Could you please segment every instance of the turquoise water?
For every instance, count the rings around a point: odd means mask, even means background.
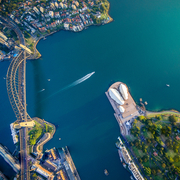
[[[119,127],[113,115],[113,110],[104,93],[113,82],[121,81],[127,84],[133,97],[137,101],[141,98],[148,103],[147,108],[150,110],[157,110],[173,108],[180,110],[179,100],[180,100],[179,92],[180,86],[179,82],[180,74],[179,68],[180,64],[180,2],[176,0],[172,1],[166,0],[137,1],[129,0],[124,1],[110,0],[111,6],[110,14],[115,21],[107,25],[95,27],[91,27],[79,33],[75,33],[62,31],[50,36],[45,41],[41,40],[37,47],[43,56],[39,60],[27,62],[27,105],[28,112],[32,117],[37,116],[53,123],[57,126],[57,131],[53,139],[45,145],[45,148],[68,146],[75,164],[79,172],[81,179],[90,180],[108,179],[112,180],[129,179],[129,174],[121,165],[115,145],[116,140],[119,133]],[[15,118],[9,103],[6,91],[4,76],[5,76],[9,63],[4,62],[0,64],[0,103],[1,101],[0,115],[2,123],[0,127],[0,142],[4,144],[12,151],[14,150],[10,133],[9,123],[14,121]],[[96,73],[85,81],[81,83],[64,90],[63,89],[84,76],[94,71]],[[6,169],[5,174],[9,172],[8,166],[0,165],[0,170]],[[103,172],[105,168],[110,172],[107,178]],[[170,84],[170,88],[166,87],[166,84]],[[43,88],[45,91],[40,92]]]

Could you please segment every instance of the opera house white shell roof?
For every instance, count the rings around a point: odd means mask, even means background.
[[[128,98],[128,91],[127,87],[123,84],[120,84],[119,89],[119,90],[121,93],[124,99],[127,100]]]
[[[111,98],[119,104],[122,105],[124,104],[124,101],[120,94],[116,89],[110,88],[109,90],[109,94]]]
[[[125,111],[124,107],[120,106],[119,105],[119,109],[121,113],[125,112]]]

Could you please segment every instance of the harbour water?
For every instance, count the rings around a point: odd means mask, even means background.
[[[180,78],[180,12],[180,2],[177,0],[172,1],[166,0],[147,0],[141,1],[125,0],[110,0],[111,6],[110,14],[115,21],[107,25],[95,27],[91,27],[79,33],[74,33],[62,31],[50,36],[45,40],[40,41],[37,47],[42,55],[41,59],[27,62],[27,107],[29,115],[33,117],[36,116],[51,122],[55,124],[57,128],[54,138],[43,147],[46,148],[68,146],[70,152],[80,176],[82,180],[102,180],[107,179],[112,180],[129,179],[130,175],[123,167],[119,158],[115,143],[119,134],[119,127],[113,114],[113,110],[105,95],[105,93],[110,85],[116,81],[124,82],[129,87],[133,98],[136,102],[141,98],[149,103],[147,106],[148,110],[157,110],[174,108],[180,110],[179,100]],[[10,105],[7,94],[5,81],[3,78],[6,74],[9,62],[2,62],[0,65],[0,100],[1,104],[0,113],[0,142],[13,151],[14,148],[9,125],[16,119]],[[95,74],[81,83],[61,91],[61,90],[95,70]],[[0,163],[0,170],[4,171],[6,175],[10,176],[14,173],[9,166],[4,163]],[[104,173],[104,169],[108,170],[109,174],[107,177]],[[171,87],[166,87],[167,83]],[[0,162],[4,162],[1,157]]]

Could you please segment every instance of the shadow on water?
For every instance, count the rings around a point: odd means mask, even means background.
[[[89,102],[88,102],[81,107],[73,110],[66,114],[57,116],[56,115],[56,119],[49,120],[59,127],[53,139],[45,145],[45,149],[48,148],[52,148],[56,143],[56,147],[68,146],[69,150],[80,175],[82,179],[87,179],[85,180],[94,179],[120,179],[122,171],[125,179],[129,179],[129,173],[124,172],[124,170],[121,164],[119,159],[117,150],[115,146],[115,143],[119,134],[119,126],[116,120],[113,115],[114,112],[106,97],[105,93],[101,94],[101,95]],[[111,174],[107,178],[104,174],[104,170],[106,167]],[[58,141],[59,137],[62,137],[61,141]],[[118,170],[119,172],[118,176],[117,174]]]
[[[35,97],[34,95],[35,102],[34,107],[35,113],[34,113],[36,117],[42,117],[43,115],[44,109],[44,105],[39,105],[39,102],[41,102],[43,98],[42,94],[41,92],[45,89],[42,89],[43,85],[43,83],[41,79],[43,79],[40,77],[43,77],[43,72],[41,68],[41,66],[39,60],[37,60],[36,63],[32,62],[33,68],[34,73],[33,71],[34,85],[34,90],[35,94],[34,92]]]

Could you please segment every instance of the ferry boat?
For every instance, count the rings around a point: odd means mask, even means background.
[[[126,168],[126,164],[124,163],[123,162],[123,167]]]
[[[106,168],[104,171],[104,173],[107,177],[109,174],[109,173]]]

